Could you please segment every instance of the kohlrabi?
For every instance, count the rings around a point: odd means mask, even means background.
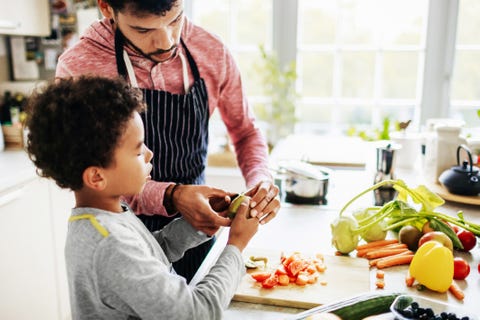
[[[447,223],[451,223],[480,236],[480,225],[465,220],[461,211],[457,213],[457,217],[433,211],[438,207],[444,204],[444,200],[423,185],[411,189],[401,180],[385,180],[365,190],[346,203],[344,207],[340,210],[339,217],[331,222],[332,243],[340,253],[347,254],[354,250],[361,236],[366,242],[384,239],[388,230],[398,231],[404,225],[412,225],[420,227],[428,221],[440,231],[445,232],[452,240],[454,246],[461,249],[462,245],[455,233],[448,227]],[[373,206],[356,212],[350,216],[343,215],[346,209],[357,199],[363,195],[385,186],[393,187],[398,193],[397,198],[381,206]],[[413,204],[409,204],[408,200],[412,200]]]

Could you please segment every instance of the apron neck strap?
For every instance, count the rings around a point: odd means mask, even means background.
[[[195,80],[196,81],[200,80],[200,76],[199,71],[197,65],[194,60],[190,52],[184,42],[182,38],[180,38],[180,41],[184,49],[193,75]]]

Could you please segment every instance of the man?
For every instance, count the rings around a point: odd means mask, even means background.
[[[148,108],[142,115],[146,134],[145,143],[154,152],[152,178],[141,194],[129,200],[131,206],[150,230],[157,230],[169,222],[180,213],[198,230],[210,235],[214,234],[220,226],[229,226],[230,220],[217,214],[215,208],[222,199],[228,204],[230,194],[219,189],[203,186],[208,142],[208,121],[214,110],[218,108],[235,148],[239,165],[249,190],[247,194],[252,197],[250,204],[252,217],[262,218],[264,223],[272,219],[279,209],[278,191],[267,168],[267,145],[257,127],[243,91],[239,70],[227,48],[214,36],[192,23],[183,15],[183,0],[141,0],[98,0],[98,5],[105,19],[91,25],[77,44],[65,52],[59,59],[56,76],[60,78],[90,74],[112,77],[123,76],[134,86],[142,89]],[[186,254],[184,259],[173,267],[189,281],[211,246],[210,242],[202,248],[198,247]],[[158,157],[164,159],[160,164]]]

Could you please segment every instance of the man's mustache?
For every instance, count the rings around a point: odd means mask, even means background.
[[[161,54],[167,53],[177,48],[178,44],[174,44],[168,49],[159,49],[153,52],[146,54],[149,56]]]

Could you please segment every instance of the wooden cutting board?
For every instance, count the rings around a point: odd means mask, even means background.
[[[348,298],[354,295],[370,291],[370,273],[367,259],[339,256],[329,256],[325,255],[325,263],[327,270],[321,275],[316,283],[304,286],[300,286],[293,284],[286,286],[277,286],[272,289],[265,289],[247,273],[243,278],[232,300],[238,301],[308,309],[320,305]],[[243,254],[245,259],[251,256],[264,256],[268,257],[268,264],[273,270],[280,262],[280,251],[274,251],[254,249],[246,249]],[[299,252],[306,257],[313,257],[315,253]],[[326,281],[326,285],[321,284],[322,281]],[[292,253],[284,252],[287,256]]]

